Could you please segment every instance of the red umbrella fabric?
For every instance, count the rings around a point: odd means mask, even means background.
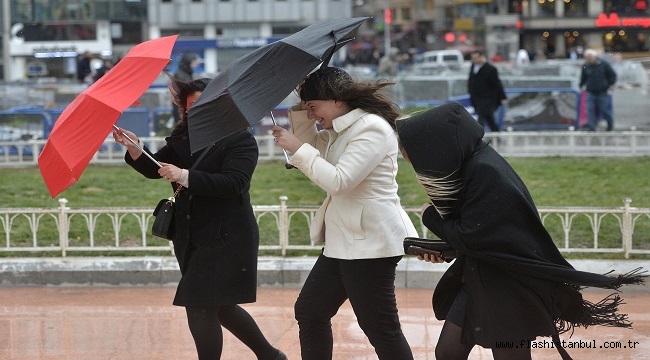
[[[75,98],[59,116],[38,159],[40,171],[52,199],[77,181],[92,158],[109,134],[123,111],[135,102],[149,87],[170,61],[171,52],[178,34],[144,42],[134,47],[107,73]]]

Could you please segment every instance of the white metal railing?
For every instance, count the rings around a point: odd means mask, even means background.
[[[152,208],[69,208],[67,199],[59,199],[59,208],[0,208],[0,235],[4,235],[5,241],[0,247],[0,252],[58,252],[64,257],[70,252],[98,253],[105,252],[136,253],[146,251],[174,252],[169,241],[153,237],[150,233],[150,225],[152,221]],[[598,253],[621,253],[627,258],[632,254],[650,254],[650,208],[631,208],[631,199],[625,199],[622,207],[605,208],[595,207],[542,207],[538,209],[544,223],[556,240],[559,249],[563,252]],[[254,206],[255,215],[260,225],[261,241],[260,250],[276,251],[284,256],[314,250],[322,248],[309,242],[309,224],[318,206],[289,206],[287,197],[281,196],[279,205],[262,205]],[[420,207],[404,207],[419,227],[419,233],[424,237],[432,236],[421,223]]]
[[[566,131],[505,131],[497,134],[488,133],[484,136],[500,154],[506,157],[544,157],[553,156],[576,157],[615,157],[650,156],[650,131],[635,131],[591,132],[568,130]],[[45,140],[28,140],[26,141],[6,141],[0,142],[0,167],[24,167],[37,165],[37,158],[45,143]],[[115,164],[124,164],[124,147],[115,143],[111,138],[106,140],[92,159],[90,163]],[[275,143],[271,135],[256,135],[260,152],[258,160],[283,160],[284,156],[281,149]],[[148,137],[142,139],[153,152],[165,144],[164,137]]]

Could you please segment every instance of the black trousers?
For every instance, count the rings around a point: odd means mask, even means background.
[[[344,302],[348,299],[357,318],[359,325],[369,340],[380,360],[406,360],[414,359],[409,345],[401,330],[395,296],[395,269],[401,256],[375,259],[343,260],[330,258],[320,255],[306,280],[295,305],[295,316],[299,326],[299,334],[302,360],[332,359],[333,338],[331,320]]]
[[[500,130],[499,126],[496,121],[494,114],[496,110],[495,108],[484,108],[480,109],[474,109],[478,115],[478,121],[483,127],[487,124],[492,132],[499,132]]]

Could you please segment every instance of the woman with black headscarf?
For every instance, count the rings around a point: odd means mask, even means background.
[[[629,327],[628,315],[617,312],[622,299],[615,293],[594,304],[582,298],[581,289],[586,286],[617,290],[621,285],[644,282],[638,269],[627,274],[613,277],[575,270],[563,257],[543,225],[534,202],[525,185],[506,160],[483,140],[484,130],[460,104],[449,103],[397,122],[397,128],[403,155],[412,164],[418,180],[432,201],[423,207],[422,221],[431,231],[454,247],[460,255],[445,273],[434,291],[433,306],[436,317],[445,321],[436,350],[437,359],[466,359],[475,344],[492,350],[495,359],[531,359],[530,342],[538,336],[551,336],[563,359],[571,359],[559,342],[559,334],[579,326],[599,325]],[[515,345],[510,349],[498,348],[499,343]],[[442,260],[427,257],[423,260],[435,262]]]

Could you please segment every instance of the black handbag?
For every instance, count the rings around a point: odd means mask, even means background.
[[[447,262],[449,262],[457,257],[455,249],[445,241],[437,239],[431,239],[412,237],[406,237],[403,242],[404,250],[405,254],[414,255],[421,255],[426,254],[435,255],[442,258]]]
[[[177,183],[177,189],[172,197],[160,200],[153,212],[154,220],[152,227],[152,235],[169,240],[173,240],[175,236],[175,199],[183,188],[183,186]],[[195,161],[190,170],[195,168],[201,161],[211,147],[209,147],[204,149],[200,157]]]
[[[153,216],[155,217],[152,227],[152,235],[169,240],[173,240],[175,235],[175,208],[175,198],[183,187],[179,184],[177,189],[173,196],[167,199],[161,199],[153,212]]]

